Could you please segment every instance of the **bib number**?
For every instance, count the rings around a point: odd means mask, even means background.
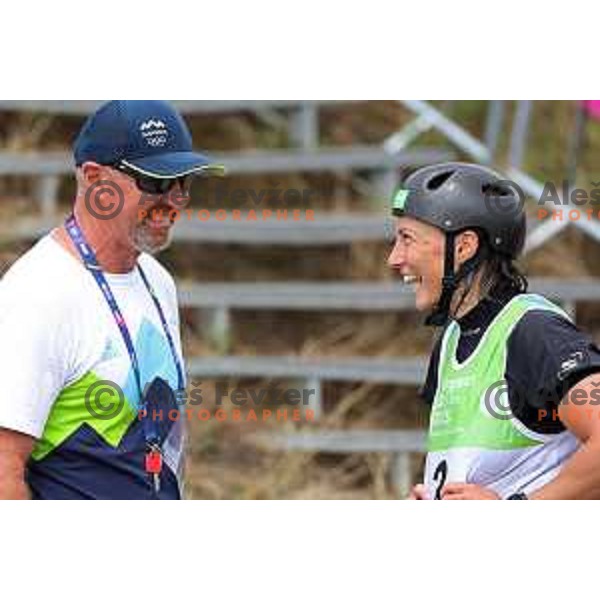
[[[446,460],[442,460],[438,465],[434,473],[433,480],[436,485],[434,500],[442,500],[441,493],[443,488],[446,482],[448,474],[448,464]]]

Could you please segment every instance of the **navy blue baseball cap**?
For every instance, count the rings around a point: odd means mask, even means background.
[[[103,165],[123,165],[141,174],[160,179],[174,178],[191,174],[224,175],[224,167],[212,163],[208,157],[193,151],[192,139],[189,129],[180,114],[168,102],[149,100],[137,100],[133,101],[111,101],[103,105],[86,121],[74,145],[74,154],[75,162],[78,167],[87,162],[94,162]]]

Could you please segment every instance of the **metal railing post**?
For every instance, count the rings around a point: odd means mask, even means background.
[[[412,477],[410,463],[410,454],[407,452],[401,452],[393,455],[391,469],[391,479],[392,485],[397,495],[401,498],[405,498],[409,495],[412,485]]]
[[[485,143],[490,154],[490,161],[493,161],[497,153],[499,141],[505,116],[505,101],[493,100],[489,102],[485,133]]]
[[[309,150],[317,148],[319,144],[319,117],[318,113],[319,109],[318,104],[314,101],[306,101],[301,103],[300,107],[291,114],[290,131],[291,137],[297,145],[304,149]]]
[[[227,354],[231,346],[231,317],[229,307],[225,306],[200,309],[200,314],[202,325],[202,333],[218,354],[222,355]]]
[[[525,152],[531,117],[532,101],[518,101],[511,134],[509,153],[509,163],[512,168],[521,169],[525,156]]]

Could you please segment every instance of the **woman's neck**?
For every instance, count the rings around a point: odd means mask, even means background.
[[[473,276],[471,283],[467,283],[463,280],[456,291],[452,300],[450,313],[454,319],[460,319],[473,310],[482,300],[487,295],[487,290],[482,290],[481,279],[481,270]]]

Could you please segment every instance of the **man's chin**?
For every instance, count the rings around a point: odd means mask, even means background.
[[[171,245],[172,239],[172,227],[167,227],[158,229],[154,229],[143,225],[136,228],[134,235],[134,245],[137,251],[155,255],[165,250]]]

